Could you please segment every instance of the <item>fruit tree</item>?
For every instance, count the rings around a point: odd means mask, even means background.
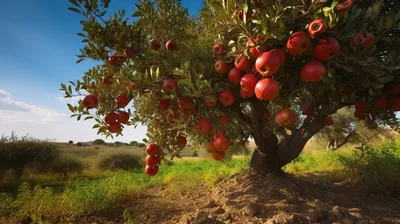
[[[251,172],[281,174],[281,168],[299,156],[308,140],[326,126],[335,125],[335,120],[330,116],[340,108],[355,106],[355,117],[370,122],[373,129],[378,125],[397,125],[396,112],[400,110],[400,11],[400,2],[393,0],[224,0],[208,0],[197,17],[191,17],[179,0],[139,0],[133,15],[125,15],[125,11],[121,10],[110,16],[106,13],[111,0],[71,0],[70,10],[82,15],[82,32],[78,33],[85,45],[80,51],[78,63],[88,58],[97,61],[98,65],[88,70],[81,80],[61,85],[66,97],[83,96],[77,105],[67,105],[77,119],[94,119],[97,123],[93,127],[106,136],[121,135],[125,129],[140,123],[148,127],[147,164],[146,173],[153,176],[157,173],[163,157],[177,156],[188,140],[194,145],[201,145],[217,160],[222,160],[230,146],[246,143],[250,138],[255,141],[257,147],[252,156],[250,167]]]

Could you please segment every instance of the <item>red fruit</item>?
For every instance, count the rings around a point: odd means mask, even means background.
[[[149,143],[146,147],[146,152],[150,155],[158,155],[162,152],[161,151],[157,144],[155,143]]]
[[[364,111],[359,110],[355,110],[354,115],[356,118],[360,119],[364,119]]]
[[[255,94],[258,99],[263,100],[274,100],[279,94],[279,87],[276,81],[272,79],[268,78],[267,78],[259,81],[258,82],[256,85],[255,90]]]
[[[177,80],[170,78],[169,78],[165,80],[162,86],[162,90],[166,93],[170,93],[171,92],[176,93],[178,90],[178,84]]]
[[[360,101],[355,104],[355,108],[356,110],[364,112],[366,107],[367,107],[367,106],[366,102],[361,100],[362,101]]]
[[[183,136],[180,135],[176,137],[176,140],[179,147],[183,148],[185,147],[187,143],[187,139]]]
[[[322,39],[315,45],[314,54],[314,56],[317,60],[325,62],[327,62],[336,58],[339,53],[340,49],[340,47],[339,42],[335,39],[331,37],[326,37]]]
[[[275,53],[265,52],[258,57],[256,61],[255,66],[258,72],[263,76],[271,76],[276,72],[278,71],[281,65],[281,59],[280,59],[278,54]]]
[[[176,115],[177,114],[173,111],[170,111],[168,114],[167,119],[169,123],[174,123],[175,121],[174,122]]]
[[[324,65],[320,62],[314,61],[312,61],[303,66],[301,70],[301,77],[303,81],[308,82],[318,82],[322,80],[325,77],[326,73],[326,69]]]
[[[356,49],[360,47],[360,43],[363,49],[366,49],[370,47],[375,41],[375,37],[374,35],[370,33],[366,33],[366,36],[365,36],[360,32],[356,34],[355,34],[352,39],[352,47]]]
[[[315,20],[311,23],[310,24],[308,28],[308,32],[313,36],[317,36],[326,32],[328,28],[324,20],[322,19],[319,19]]]
[[[396,96],[400,94],[400,81],[398,81],[392,86],[391,93],[392,95]]]
[[[219,123],[221,126],[227,125],[229,121],[229,117],[226,115],[224,114],[220,116]]]
[[[179,97],[177,101],[179,108],[181,108],[183,110],[189,110],[193,108],[193,101],[190,97],[186,96],[182,96],[180,97]]]
[[[223,130],[221,129],[219,129],[214,133],[213,138],[215,139],[219,137],[224,137],[225,136]]]
[[[267,111],[267,112],[264,113],[264,119],[269,119],[271,117],[271,113]]]
[[[239,56],[237,56],[235,60],[235,67],[240,70],[245,72],[251,69],[253,64],[251,60],[245,56],[243,55]]]
[[[242,89],[248,93],[249,93],[253,92],[252,96],[253,94],[254,96],[254,90],[256,85],[259,80],[252,74],[249,73],[249,74],[244,75],[241,79],[240,84]]]
[[[220,137],[215,138],[213,142],[215,150],[218,151],[226,152],[229,147],[229,141],[226,137],[222,136],[218,136]]]
[[[225,46],[224,45],[220,43],[221,44],[218,44],[214,45],[213,50],[213,54],[216,56],[221,56],[223,55],[225,50]]]
[[[125,48],[124,53],[124,55],[128,58],[132,58],[134,54],[135,50],[132,48]]]
[[[398,97],[392,100],[392,109],[395,111],[400,111],[400,97]]]
[[[295,32],[297,33],[293,33],[289,38],[287,42],[286,47],[290,55],[291,54],[293,56],[297,56],[302,54],[307,51],[307,50],[311,44],[311,40],[309,36],[306,32]]]
[[[129,100],[128,96],[122,94],[118,96],[115,101],[116,106],[120,107],[124,107],[127,106],[130,100]]]
[[[220,97],[219,99],[221,103],[225,106],[230,106],[235,102],[236,98],[234,94],[231,90],[223,90],[225,91],[221,92]]]
[[[215,147],[214,146],[213,141],[211,141],[206,144],[206,148],[207,152],[211,153],[211,152],[215,151]]]
[[[273,49],[268,52],[273,55],[278,57],[279,59],[280,65],[281,67],[284,63],[285,65],[286,58],[286,54],[284,50],[280,49]]]
[[[196,130],[199,134],[206,135],[210,133],[212,129],[212,124],[210,120],[206,118],[202,117],[201,118],[200,117],[195,125]]]
[[[223,160],[225,155],[225,152],[214,150],[216,151],[213,151],[211,155],[212,155],[212,157],[216,160]]]
[[[337,10],[340,11],[346,11],[350,10],[353,5],[353,0],[346,0],[346,1],[342,3],[337,5]]]
[[[254,40],[254,44],[250,38],[246,43],[246,47],[248,47],[252,57],[254,58],[258,58],[261,54],[262,53],[266,51],[267,49],[265,45],[257,46],[259,45],[264,41],[260,38],[258,37]]]
[[[98,105],[98,100],[96,96],[92,94],[91,94],[84,96],[82,99],[82,103],[86,108],[87,109],[92,109],[97,107]]]
[[[172,40],[168,40],[166,43],[166,49],[170,51],[172,51],[176,49],[177,47],[176,43]]]
[[[218,74],[223,75],[227,73],[229,69],[229,65],[223,60],[220,60],[216,61],[216,62],[214,66],[215,70]]]
[[[240,96],[244,99],[250,98],[250,97],[254,95],[254,90],[250,91],[247,91],[242,88],[240,91]]]
[[[108,63],[113,66],[119,66],[120,62],[120,57],[118,56],[109,56],[108,59]]]
[[[313,106],[310,106],[306,108],[302,111],[303,116],[304,115],[305,115],[309,116],[313,114]]]
[[[353,48],[358,48],[359,46],[359,42],[362,46],[362,42],[363,43],[365,38],[363,34],[360,32],[358,33],[356,33],[352,38],[352,43],[351,43]]]
[[[228,79],[231,83],[235,84],[239,84],[241,80],[242,76],[242,72],[238,69],[237,68],[233,68],[229,71],[228,75]]]
[[[104,118],[104,122],[107,124],[112,124],[117,122],[118,117],[116,113],[114,112],[109,112]]]
[[[264,118],[263,121],[264,126],[268,126],[270,121],[269,120],[268,118]]]
[[[110,78],[106,76],[102,77],[101,83],[104,85],[107,85],[111,83]]]
[[[333,120],[332,117],[329,116],[325,118],[324,121],[325,125],[327,126],[331,126],[333,124]]]
[[[131,81],[129,85],[129,89],[132,90],[136,90],[137,88],[137,83],[133,81]]]
[[[168,110],[170,102],[170,100],[168,99],[162,99],[161,101],[160,99],[159,107],[161,111],[165,111]]]
[[[293,127],[297,120],[297,115],[293,110],[289,109],[284,109],[276,114],[275,119],[276,123],[281,126],[286,127]]]
[[[154,176],[158,173],[159,167],[157,166],[153,166],[153,167],[146,165],[145,169],[145,173],[150,176]]]
[[[156,40],[151,40],[150,43],[150,48],[154,50],[159,50],[161,46],[160,42]]]
[[[113,123],[108,125],[108,130],[112,133],[118,133],[122,131],[122,128],[120,123]]]
[[[124,111],[119,111],[117,115],[117,119],[119,123],[123,123],[124,124],[128,122],[130,117],[129,113],[128,113]]]
[[[157,157],[153,155],[147,155],[146,158],[146,165],[150,166],[151,167],[158,166],[160,162],[160,158]]]
[[[371,33],[366,33],[365,39],[364,40],[362,44],[363,48],[366,49],[370,47],[375,41],[376,40],[375,36]]]
[[[217,98],[215,96],[211,95],[207,96],[206,96],[204,100],[205,104],[209,107],[214,107],[217,103]]]
[[[385,96],[381,96],[381,97],[377,99],[377,107],[381,109],[389,109],[390,106],[388,98]]]

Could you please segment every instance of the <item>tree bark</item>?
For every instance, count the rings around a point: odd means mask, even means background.
[[[252,156],[251,160],[250,169],[253,174],[262,174],[271,173],[277,176],[281,176],[284,173],[281,168],[279,161],[278,144],[278,140],[275,134],[269,137],[261,140],[257,139],[255,140],[257,147]]]

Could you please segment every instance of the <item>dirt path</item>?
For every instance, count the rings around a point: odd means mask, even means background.
[[[221,223],[265,223],[269,224],[292,223],[343,223],[347,224],[354,223],[400,223],[400,198],[389,198],[378,195],[372,195],[359,188],[355,188],[347,184],[341,183],[324,186],[315,184],[308,178],[296,178],[292,177],[276,178],[271,176],[261,179],[247,175],[236,175],[236,176],[222,180],[214,188],[210,189],[200,183],[197,188],[169,197],[163,197],[163,188],[154,188],[139,197],[128,197],[114,208],[103,214],[87,217],[84,223],[124,223],[123,212],[128,211],[134,223],[195,223],[200,224]]]

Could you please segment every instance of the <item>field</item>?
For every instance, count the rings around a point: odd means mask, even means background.
[[[289,178],[278,179],[268,176],[263,180],[255,180],[247,174],[250,157],[242,155],[235,156],[230,160],[219,162],[194,156],[190,148],[184,149],[182,159],[175,159],[171,162],[162,164],[159,173],[154,177],[147,177],[141,167],[129,171],[119,170],[101,170],[94,162],[108,155],[122,153],[132,154],[143,160],[145,155],[143,148],[130,147],[86,146],[77,146],[64,143],[56,143],[62,158],[73,158],[81,160],[85,167],[78,172],[70,172],[66,175],[52,172],[26,176],[16,179],[12,175],[4,176],[0,184],[0,213],[2,223],[17,223],[28,220],[36,223],[175,223],[204,218],[204,213],[211,214],[205,223],[230,220],[242,223],[273,220],[290,219],[294,206],[297,213],[296,219],[321,220],[326,224],[331,220],[369,221],[374,220],[380,223],[398,223],[400,219],[396,210],[400,205],[400,141],[382,143],[380,147],[374,149],[363,147],[356,149],[352,145],[335,152],[309,149],[296,160],[284,168]],[[316,209],[315,201],[324,205],[316,212],[306,212],[310,209]],[[342,218],[335,216],[334,206],[339,206]],[[376,205],[383,205],[382,209],[378,211]],[[360,214],[353,212],[358,208]],[[360,203],[367,199],[367,204]],[[245,207],[250,203],[253,207]],[[245,216],[238,215],[246,212]]]

